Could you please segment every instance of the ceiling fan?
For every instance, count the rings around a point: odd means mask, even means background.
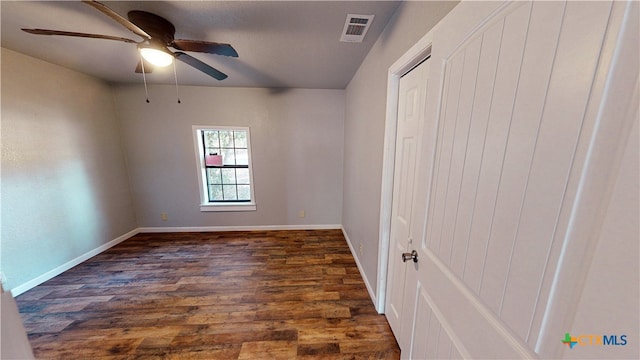
[[[139,62],[136,68],[136,72],[149,73],[153,71],[148,63],[158,66],[166,66],[171,64],[174,58],[218,80],[226,79],[227,75],[205,63],[187,54],[182,51],[199,52],[234,57],[238,57],[236,50],[229,44],[192,40],[174,39],[175,27],[167,20],[155,14],[139,10],[129,11],[126,19],[103,4],[97,1],[82,1],[105,14],[143,39],[139,41],[117,36],[41,29],[21,29],[26,32],[39,35],[55,35],[103,39],[119,41],[136,44],[144,60]],[[169,47],[181,51],[172,52]]]

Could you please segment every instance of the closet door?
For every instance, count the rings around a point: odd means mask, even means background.
[[[637,30],[637,4],[621,2],[535,2],[506,3],[462,2],[439,25],[433,37],[430,80],[425,121],[417,163],[417,174],[411,231],[414,242],[405,250],[393,249],[389,256],[401,257],[398,252],[416,250],[419,260],[416,266],[406,266],[403,312],[414,311],[410,345],[402,348],[404,358],[528,358],[540,355],[556,357],[561,354],[566,322],[550,328],[552,316],[572,312],[572,303],[557,296],[558,279],[574,279],[580,284],[581,271],[589,265],[579,262],[563,263],[563,247],[573,246],[589,239],[571,240],[576,227],[591,227],[592,222],[574,222],[584,205],[577,199],[605,189],[586,190],[583,185],[593,180],[593,172],[586,172],[594,155],[614,160],[618,150],[595,147],[591,139],[600,135],[599,122],[607,121],[607,127],[625,119],[599,119],[598,110],[611,100],[607,95],[633,93],[633,88],[617,88],[607,81],[617,66],[631,66],[624,71],[638,76],[637,64],[620,65],[618,37],[635,21]],[[606,185],[608,173],[596,173]]]
[[[407,253],[412,241],[412,218],[415,195],[414,190],[417,163],[416,158],[420,140],[419,134],[422,129],[425,116],[426,91],[429,66],[429,59],[401,77],[399,85],[398,114],[396,137],[396,144],[390,245],[389,269],[387,282],[388,286],[386,301],[386,316],[397,340],[402,348],[410,343],[413,308],[412,304],[405,304],[406,300],[411,301],[412,297],[405,294],[405,278],[407,267],[414,265],[413,261],[402,261],[402,254]]]

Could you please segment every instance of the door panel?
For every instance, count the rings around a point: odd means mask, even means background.
[[[479,274],[474,270],[478,268],[473,262],[473,256],[469,257],[469,253],[474,254],[485,249],[478,243],[470,243],[471,228],[474,218],[473,210],[478,199],[478,178],[481,168],[485,144],[485,136],[487,131],[495,78],[504,22],[500,21],[487,29],[482,37],[481,50],[479,61],[471,119],[467,144],[467,151],[464,163],[460,195],[459,211],[457,215],[451,266],[458,275],[465,278],[468,284],[479,284]]]
[[[402,329],[399,340],[404,358],[527,358],[536,356],[533,348],[547,304],[549,282],[554,278],[561,249],[554,241],[562,241],[570,225],[560,219],[580,190],[578,181],[570,179],[580,173],[587,156],[577,155],[579,146],[592,136],[594,127],[585,125],[585,117],[590,107],[600,106],[600,97],[593,98],[597,71],[612,55],[604,53],[605,37],[611,28],[621,24],[612,20],[612,8],[626,5],[602,2],[517,2],[495,5],[462,3],[439,26],[433,38],[431,80],[427,96],[426,115],[420,135],[411,145],[417,149],[414,198],[410,214],[403,213],[408,229],[406,233],[417,240],[394,247],[390,256],[389,271],[403,272],[406,284],[392,285],[401,275],[389,280],[392,291],[404,288],[403,295],[393,294],[396,307],[402,309],[394,327]],[[399,261],[400,252],[418,250],[418,264],[404,264]],[[413,322],[408,331],[406,321]]]
[[[461,353],[467,351],[456,347],[460,342],[451,340],[450,334],[452,333],[450,329],[444,328],[441,322],[442,314],[432,307],[433,301],[429,296],[425,289],[418,289],[418,294],[416,310],[416,323],[421,325],[416,327],[415,337],[418,339],[426,339],[426,341],[418,341],[413,344],[411,353],[413,358],[418,359],[453,358],[453,359],[464,358]],[[428,333],[434,336],[427,336]]]
[[[507,145],[503,154],[503,163],[499,186],[493,211],[493,223],[489,237],[490,241],[486,253],[486,262],[480,295],[496,313],[501,314],[508,277],[513,264],[512,257],[517,238],[522,235],[521,223],[522,209],[528,199],[525,195],[532,173],[532,161],[538,147],[557,146],[547,143],[540,143],[540,123],[546,107],[547,93],[551,76],[561,22],[563,17],[565,4],[560,2],[554,2],[544,7],[533,6],[526,44],[519,74],[519,81],[511,119]],[[525,328],[521,326],[519,332],[523,339],[527,335],[521,332]],[[544,264],[538,264],[538,268],[544,268]],[[524,311],[529,316],[531,311]]]
[[[439,142],[440,150],[436,162],[439,172],[448,174],[451,167],[451,163],[449,158],[453,150],[452,146],[457,116],[457,105],[460,94],[462,75],[462,70],[464,66],[464,56],[458,56],[451,60],[453,64],[447,74],[446,99],[451,101],[445,101],[443,123],[451,120],[450,126],[442,126],[439,135]],[[435,181],[435,190],[434,194],[435,204],[441,204],[445,202],[448,191],[448,184],[444,176]],[[430,228],[432,233],[430,244],[430,248],[439,253],[442,244],[441,237],[441,227],[434,226]],[[436,207],[432,213],[433,224],[441,224],[444,220],[444,207]]]
[[[459,208],[459,202],[455,200],[459,197],[463,174],[463,166],[466,155],[472,106],[475,93],[475,84],[480,52],[481,38],[478,37],[471,42],[465,52],[458,57],[461,60],[455,70],[461,74],[460,87],[456,106],[457,110],[455,115],[445,117],[445,122],[452,119],[452,135],[450,145],[451,150],[448,156],[448,171],[446,175],[446,190],[444,195],[443,222],[438,237],[441,243],[440,252],[441,258],[451,263],[455,225]]]
[[[415,329],[415,338],[412,345],[410,358],[421,359],[423,344],[425,342],[432,344],[434,339],[438,339],[435,345],[428,345],[426,351],[429,356],[434,353],[438,354],[437,358],[448,358],[447,351],[460,354],[464,358],[508,359],[525,358],[532,358],[536,356],[524,342],[510,335],[510,329],[505,324],[495,317],[494,313],[465,285],[437,255],[425,247],[421,252],[423,265],[422,274],[428,274],[428,282],[423,276],[418,283],[417,314],[427,313],[431,312],[428,334],[417,330],[424,326],[416,316]],[[435,346],[435,350],[428,347]],[[442,349],[443,344],[446,348]]]
[[[612,4],[605,2],[595,2],[586,6],[577,2],[567,2],[563,25],[559,41],[544,109],[529,173],[521,212],[518,222],[518,231],[512,242],[511,260],[503,292],[503,303],[500,314],[523,339],[528,335],[553,239],[558,229],[557,224],[562,204],[567,194],[576,190],[567,188],[571,168],[584,119]]]
[[[402,327],[403,317],[411,316],[413,307],[409,306],[409,313],[405,312],[405,285],[406,267],[401,260],[402,253],[407,252],[411,236],[412,208],[414,204],[414,187],[417,151],[419,144],[419,136],[424,118],[424,109],[426,97],[428,66],[428,60],[412,70],[400,79],[399,91],[394,178],[390,248],[390,254],[388,280],[388,294],[386,298],[386,316],[397,339],[402,339],[403,331]],[[411,324],[410,320],[404,323]]]

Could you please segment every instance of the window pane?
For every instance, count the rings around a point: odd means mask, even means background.
[[[234,131],[235,139],[235,147],[238,148],[247,148],[247,144],[246,131]]]
[[[209,185],[209,200],[212,201],[220,201],[224,200],[223,198],[223,194],[222,185]]]
[[[250,195],[250,186],[248,185],[239,185],[237,186],[238,194],[238,200],[251,200]]]
[[[216,154],[221,156],[224,167],[205,167],[204,177],[207,187],[203,196],[203,201],[216,202],[252,201],[250,167],[249,130],[246,128],[223,128],[213,128],[197,129],[198,139],[201,146],[200,161],[206,165],[205,156]]]
[[[236,184],[236,177],[235,170],[237,170],[232,168],[230,169],[221,169],[222,171],[222,184]]]
[[[232,149],[223,149],[222,151],[223,161],[223,165],[236,165],[235,161],[235,157],[234,150]]]
[[[224,199],[227,200],[237,200],[237,193],[236,186],[234,185],[226,185],[224,186],[223,187],[223,191]]]
[[[218,131],[213,130],[209,130],[204,132],[205,143],[205,147],[209,148],[214,147],[219,147],[219,142]]]
[[[221,173],[221,169],[217,168],[208,168],[206,169],[207,173],[207,183],[210,184],[222,184]]]
[[[219,132],[220,142],[220,147],[225,148],[233,148],[233,131],[221,131]]]
[[[240,168],[236,170],[236,178],[237,184],[250,184],[249,168]]]
[[[245,149],[236,149],[235,153],[236,157],[236,164],[239,165],[248,165],[248,151]]]

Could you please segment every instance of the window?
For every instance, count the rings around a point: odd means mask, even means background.
[[[194,139],[196,150],[201,198],[201,211],[243,211],[256,209],[253,193],[253,182],[251,166],[250,136],[248,127],[228,127],[218,126],[214,127],[200,126],[194,126]]]

